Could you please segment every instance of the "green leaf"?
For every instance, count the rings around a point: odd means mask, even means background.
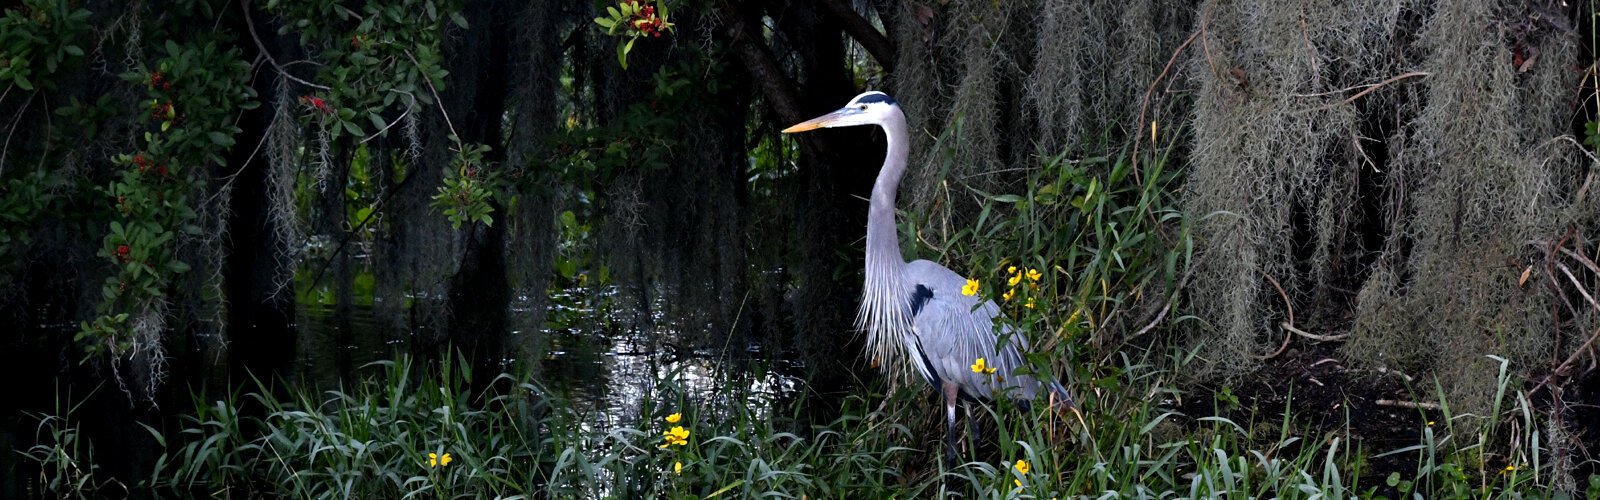
[[[15,82],[18,87],[24,90],[30,91],[34,90],[34,87],[27,77],[20,74],[16,74],[15,77]]]
[[[169,262],[167,266],[170,271],[177,274],[187,273],[192,268],[187,264],[178,260],[174,260]]]
[[[453,22],[462,29],[467,29],[469,28],[467,20],[458,12],[451,12],[450,16]]]
[[[76,45],[68,45],[62,48],[67,53],[76,56],[84,56],[84,51]]]
[[[207,136],[213,144],[224,147],[231,147],[235,141],[227,135],[217,131],[209,131]]]
[[[1016,203],[1024,200],[1024,198],[1019,195],[1013,194],[1005,194],[1001,195],[996,195],[990,198],[994,201],[1004,203]]]
[[[601,17],[597,17],[593,19],[595,23],[605,28],[609,29],[613,28],[616,24],[613,20]]]
[[[374,126],[376,130],[384,130],[387,124],[383,119],[378,113],[374,112],[375,113],[369,113],[368,117],[371,122]]]

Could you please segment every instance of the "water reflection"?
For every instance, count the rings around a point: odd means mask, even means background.
[[[510,345],[531,341],[542,347],[537,384],[570,401],[573,413],[583,416],[584,429],[602,433],[626,424],[647,421],[651,416],[641,415],[647,395],[660,397],[667,388],[657,384],[673,384],[708,418],[728,417],[731,405],[739,405],[765,418],[782,399],[795,396],[800,387],[797,375],[801,367],[790,361],[770,360],[759,344],[693,349],[677,332],[660,326],[657,334],[615,327],[619,322],[571,301],[557,300],[546,328],[539,330],[536,339],[521,338],[527,332],[513,331]],[[300,306],[297,380],[318,387],[335,387],[341,383],[341,374],[354,369],[357,376],[365,375],[358,368],[375,361],[391,359],[408,351],[413,332],[389,334],[371,307],[351,307],[348,334],[342,335],[332,308],[304,305]],[[515,366],[527,360],[507,360],[506,366]]]

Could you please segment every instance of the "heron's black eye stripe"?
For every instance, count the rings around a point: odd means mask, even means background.
[[[877,103],[879,102],[887,104],[895,104],[894,100],[885,94],[874,92],[861,96],[857,102],[858,104]]]

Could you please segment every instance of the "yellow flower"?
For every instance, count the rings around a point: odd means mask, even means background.
[[[430,452],[428,455],[430,467],[440,467],[447,466],[453,459],[449,453],[444,453],[441,458],[436,452]]]
[[[988,374],[992,374],[996,372],[996,368],[990,367],[986,365],[985,359],[980,357],[970,367],[973,373]]]
[[[1020,490],[1022,488],[1022,484],[1020,480],[1021,479],[1014,479],[1013,482],[1016,487],[1016,488]]]
[[[1426,425],[1430,427],[1434,426],[1435,423],[1436,422],[1431,420],[1426,422]]]
[[[667,423],[674,424],[678,423],[681,419],[681,413],[673,413],[675,414],[668,415],[665,419]]]
[[[1016,286],[1020,282],[1022,278],[1022,274],[1013,274],[1008,280],[1008,286]]]
[[[1014,266],[1008,266],[1007,270],[1007,274],[1010,275],[1015,275],[1017,272],[1017,268]]]
[[[674,426],[669,430],[663,432],[665,442],[658,447],[662,448],[666,448],[671,445],[676,445],[683,446],[687,444],[687,439],[691,432],[680,426]]]
[[[1002,299],[1005,301],[1010,301],[1015,295],[1015,290],[1013,289],[1002,294]]]
[[[1014,466],[1018,473],[1022,475],[1026,475],[1030,472],[1031,468],[1030,464],[1025,460],[1020,459],[1016,461]]]
[[[1030,309],[1034,309],[1036,306],[1035,302],[1033,298],[1029,298],[1027,302],[1023,305],[1026,305],[1024,306]]]
[[[1507,473],[1514,472],[1517,468],[1513,465],[1508,464],[1503,471],[1503,473]]]
[[[966,296],[972,296],[977,294],[979,287],[979,281],[974,279],[968,279],[965,286],[962,289],[962,294]]]
[[[1042,277],[1042,273],[1034,269],[1027,269],[1027,276],[1030,281],[1038,282]]]
[[[674,465],[674,470],[675,474],[681,474],[682,469],[684,465],[680,462],[675,462]]]

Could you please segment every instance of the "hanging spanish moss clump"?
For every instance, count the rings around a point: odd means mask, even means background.
[[[1130,2],[961,2],[939,7],[907,2],[894,15],[897,56],[892,88],[915,131],[910,170],[902,189],[911,212],[931,214],[919,223],[944,238],[957,228],[968,227],[980,211],[982,200],[969,189],[990,193],[1018,193],[1041,155],[1076,151],[1081,156],[1099,156],[1104,147],[1147,127],[1138,123],[1144,93],[1192,27],[1193,8],[1190,2],[1174,0],[1141,0]],[[1150,111],[1182,109],[1184,102],[1161,93]]]
[[[1194,114],[1193,166],[1186,189],[1190,211],[1201,220],[1195,227],[1198,256],[1186,303],[1205,324],[1189,330],[1215,375],[1234,377],[1281,353],[1288,344],[1345,339],[1344,350],[1355,363],[1436,376],[1453,410],[1485,413],[1493,402],[1501,358],[1529,377],[1553,369],[1586,335],[1596,313],[1574,301],[1580,280],[1560,268],[1580,264],[1561,256],[1593,251],[1594,202],[1587,194],[1588,164],[1570,133],[1578,81],[1576,39],[1564,13],[1536,5],[1505,6],[1486,1],[1444,3],[1372,1],[1321,9],[1284,4],[1206,3],[1201,9],[1197,50],[1191,49],[1186,72],[1199,88]]]
[[[509,135],[517,138],[508,144],[503,171],[518,178],[511,180],[514,185],[532,187],[521,190],[516,200],[508,204],[508,212],[500,220],[507,225],[507,240],[503,251],[512,300],[508,327],[512,333],[513,354],[519,354],[522,359],[542,359],[548,344],[544,334],[548,290],[557,237],[555,225],[557,192],[548,186],[552,177],[548,171],[536,168],[541,159],[536,156],[549,144],[547,136],[556,122],[558,75],[549,69],[560,66],[559,29],[567,20],[549,13],[555,10],[548,1],[539,0],[524,6],[513,23],[513,42],[527,57],[512,58],[510,73],[525,76],[511,87],[508,108],[508,120],[512,125]]]
[[[1190,211],[1200,217],[1195,236],[1215,257],[1201,257],[1196,264],[1189,298],[1197,314],[1215,323],[1205,345],[1216,368],[1235,374],[1251,369],[1276,349],[1284,309],[1271,283],[1277,282],[1302,304],[1315,284],[1314,275],[1297,267],[1302,261],[1338,250],[1351,205],[1347,197],[1354,186],[1331,184],[1332,180],[1353,180],[1349,173],[1370,167],[1354,147],[1362,137],[1352,104],[1339,89],[1377,81],[1391,73],[1391,65],[1370,62],[1364,53],[1389,44],[1393,31],[1382,23],[1395,21],[1389,10],[1363,4],[1320,10],[1310,22],[1299,5],[1206,5],[1188,69],[1200,86],[1194,110],[1193,168],[1187,187]]]
[[[277,245],[272,254],[272,261],[276,263],[272,271],[271,295],[293,294],[293,276],[303,258],[306,239],[305,223],[298,210],[295,191],[302,158],[298,151],[301,143],[299,128],[294,118],[295,100],[289,93],[288,82],[280,80],[277,85],[278,90],[270,103],[273,115],[266,134],[264,151],[269,169],[267,176],[267,210],[274,232],[273,238]]]
[[[1566,284],[1560,273],[1522,282],[1518,275],[1527,266],[1542,263],[1568,228],[1594,229],[1593,201],[1579,197],[1586,169],[1573,143],[1557,139],[1567,133],[1577,79],[1575,42],[1563,20],[1532,10],[1501,8],[1490,2],[1441,3],[1429,17],[1416,46],[1421,70],[1430,73],[1421,97],[1426,104],[1409,128],[1404,156],[1391,161],[1391,189],[1407,192],[1405,199],[1393,199],[1389,208],[1401,216],[1378,272],[1388,278],[1363,291],[1362,306],[1373,313],[1359,315],[1350,351],[1369,354],[1374,361],[1438,374],[1451,404],[1475,412],[1491,405],[1499,366],[1488,354],[1504,357],[1520,368],[1544,368],[1553,352],[1567,353],[1573,346],[1554,345],[1563,330],[1555,320],[1571,313],[1552,308]],[[1593,312],[1585,308],[1577,314],[1592,318]],[[1527,54],[1538,54],[1538,59],[1528,65]]]
[[[674,37],[640,39],[631,52],[626,71],[608,60],[586,61],[578,71],[587,78],[593,94],[577,94],[577,116],[596,118],[594,125],[616,132],[627,161],[595,187],[593,247],[597,264],[606,266],[619,294],[615,302],[624,326],[648,333],[647,338],[719,346],[750,331],[743,295],[748,288],[747,231],[764,229],[774,236],[781,228],[757,226],[744,212],[748,158],[744,146],[748,92],[709,61],[702,48],[718,42],[712,33],[721,33],[721,21],[710,13],[694,9],[674,11]],[[609,52],[617,39],[585,29],[579,50]]]

